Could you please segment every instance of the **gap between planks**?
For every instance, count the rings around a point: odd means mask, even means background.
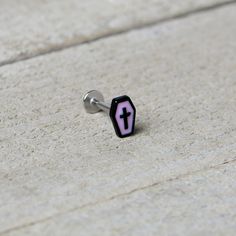
[[[186,177],[198,174],[202,172],[206,172],[212,170],[216,170],[222,168],[226,165],[231,164],[236,162],[236,156],[232,159],[213,166],[203,168],[192,172],[188,172],[175,177],[173,177],[161,182],[156,182],[148,185],[133,189],[127,192],[122,193],[100,200],[93,202],[88,203],[81,206],[75,207],[72,208],[62,212],[59,212],[50,216],[34,221],[10,228],[0,232],[0,236],[6,235],[12,232],[26,228],[42,223],[49,221],[57,217],[64,215],[68,213],[77,211],[78,210],[82,210],[86,208],[95,206],[98,204],[104,203],[120,198],[131,195],[131,194],[145,190],[151,188],[170,182],[186,178]]]
[[[71,48],[76,47],[80,45],[92,43],[97,41],[100,40],[115,36],[124,34],[134,30],[137,30],[146,28],[154,26],[160,24],[172,21],[176,19],[184,18],[189,16],[192,15],[217,9],[231,4],[235,4],[236,0],[230,0],[223,3],[217,3],[213,5],[200,8],[192,10],[185,12],[179,13],[175,15],[161,19],[161,20],[147,22],[141,25],[134,25],[134,26],[115,31],[112,31],[91,39],[89,39],[83,42],[79,42],[67,43],[65,42],[62,44],[51,46],[53,47],[43,49],[37,53],[31,55],[19,57],[14,59],[4,61],[0,63],[0,67],[7,65],[10,65],[19,62],[32,59],[38,57],[56,52],[62,51]]]

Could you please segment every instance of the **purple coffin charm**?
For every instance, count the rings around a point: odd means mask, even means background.
[[[121,138],[127,137],[133,134],[134,132],[136,110],[131,100],[128,96],[124,95],[124,96],[117,97],[112,100],[110,112],[110,117],[117,135]]]

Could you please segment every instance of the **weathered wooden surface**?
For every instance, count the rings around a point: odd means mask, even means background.
[[[34,0],[0,0],[0,65],[11,63],[23,59],[46,53],[79,44],[83,42],[93,41],[95,39],[137,27],[141,27],[165,19],[180,15],[190,11],[194,11],[202,9],[227,2],[232,2],[232,0],[174,0],[169,0],[165,1],[161,0],[122,0],[118,1],[112,0],[65,0],[52,0],[48,1]]]
[[[236,181],[236,169],[235,164],[227,163],[209,169],[181,176],[176,179],[149,186],[146,188],[142,188],[127,194],[120,195],[113,199],[108,200],[77,209],[73,209],[61,215],[46,220],[46,222],[40,222],[33,226],[25,227],[17,231],[13,231],[10,235],[25,235],[29,234],[36,235],[53,235],[87,235],[90,233],[92,235],[180,235],[235,235],[236,228],[235,223],[236,218],[235,209],[236,201],[235,197]]]
[[[212,232],[216,235],[234,235],[236,228],[236,196],[235,180],[236,144],[236,24],[236,4],[202,12],[164,23],[111,37],[10,65],[0,66],[0,147],[1,151],[0,166],[0,235],[54,235],[113,235],[157,235],[208,235]],[[82,93],[93,88],[101,90],[107,98],[126,93],[132,97],[138,111],[136,136],[126,139],[118,139],[115,135],[109,119],[104,114],[89,115],[84,112],[81,102]]]

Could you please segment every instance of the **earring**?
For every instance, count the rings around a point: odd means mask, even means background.
[[[122,138],[127,137],[133,134],[134,132],[135,123],[136,109],[131,100],[128,96],[125,95],[113,98],[110,105],[104,102],[104,98],[102,94],[99,91],[93,90],[85,94],[83,98],[83,103],[86,111],[91,114],[99,112],[101,110],[105,111],[110,117],[114,127],[116,133],[118,137]]]

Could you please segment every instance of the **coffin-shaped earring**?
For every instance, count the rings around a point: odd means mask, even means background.
[[[128,96],[125,95],[113,98],[110,104],[105,103],[103,95],[98,91],[94,90],[92,90],[85,94],[83,98],[83,101],[85,109],[88,113],[96,113],[102,110],[109,114],[110,117],[114,127],[116,133],[118,137],[122,138],[127,137],[133,134],[134,132],[135,123],[136,109],[131,100]]]

